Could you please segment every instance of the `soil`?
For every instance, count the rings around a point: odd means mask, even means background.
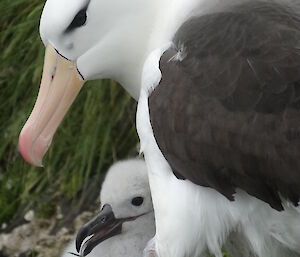
[[[76,232],[86,222],[93,216],[94,212],[85,212],[76,217],[71,225],[65,226],[60,226],[59,230],[57,227],[58,221],[62,219],[61,214],[49,220],[34,218],[34,212],[30,211],[24,218],[27,222],[15,228],[11,232],[0,234],[0,257],[57,257],[61,256],[62,252],[68,243],[75,238]],[[53,231],[57,231],[54,234]]]

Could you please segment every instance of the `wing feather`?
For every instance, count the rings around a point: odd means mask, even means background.
[[[300,196],[300,6],[297,2],[294,6],[261,1],[251,1],[250,3],[237,5],[221,12],[209,14],[199,17],[194,17],[181,26],[174,39],[174,47],[168,50],[161,58],[160,66],[162,73],[162,80],[149,97],[150,118],[156,140],[160,149],[172,168],[175,174],[182,178],[186,178],[199,185],[214,188],[232,201],[237,188],[241,188],[250,194],[268,203],[277,210],[283,210],[282,196],[298,206]],[[185,52],[183,61],[173,58],[183,46]]]

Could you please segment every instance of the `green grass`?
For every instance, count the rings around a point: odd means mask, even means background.
[[[19,218],[30,208],[35,208],[39,217],[51,217],[55,212],[57,204],[62,199],[71,199],[80,192],[84,192],[72,207],[79,209],[89,200],[91,191],[98,190],[101,178],[99,177],[114,160],[136,154],[137,137],[134,124],[135,116],[135,102],[113,81],[91,82],[85,86],[58,131],[44,162],[46,168],[42,169],[34,168],[26,164],[19,155],[17,148],[18,135],[32,108],[37,95],[42,69],[44,49],[38,34],[39,20],[44,1],[36,0],[0,0],[0,126],[0,223]],[[225,257],[230,256],[224,252]]]
[[[97,188],[100,181],[99,175],[115,160],[132,155],[136,152],[137,137],[134,124],[135,116],[135,103],[124,91],[119,85],[112,81],[92,82],[85,86],[60,127],[51,147],[44,161],[45,169],[34,168],[26,164],[19,155],[17,148],[18,135],[30,113],[36,98],[42,71],[44,48],[39,37],[39,21],[44,2],[39,0],[0,0],[0,126],[0,223],[21,217],[28,209],[35,208],[40,216],[48,216],[53,214],[56,204],[63,199],[71,199],[81,191],[92,188],[88,186],[91,182]],[[78,202],[78,208],[85,203],[90,195],[84,194]]]

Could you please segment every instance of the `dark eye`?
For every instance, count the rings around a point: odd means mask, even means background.
[[[67,31],[70,31],[74,29],[82,26],[85,25],[85,24],[87,20],[87,10],[85,7],[84,9],[80,10],[75,17],[67,29]]]
[[[132,202],[131,200],[132,205],[137,206],[143,205],[142,204],[144,200],[143,197],[136,197],[132,199]]]
[[[105,216],[101,218],[101,223],[103,224],[107,221],[107,217]]]

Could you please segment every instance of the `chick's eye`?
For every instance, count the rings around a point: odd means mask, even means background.
[[[143,197],[136,197],[132,199],[132,202],[131,200],[132,205],[137,206],[143,205],[142,204],[144,200]]]
[[[107,217],[105,216],[102,217],[100,222],[103,224],[107,221]]]
[[[85,24],[87,20],[87,10],[86,8],[81,10],[80,10],[75,17],[67,29],[67,31],[70,31],[74,29],[82,26],[85,25]]]

